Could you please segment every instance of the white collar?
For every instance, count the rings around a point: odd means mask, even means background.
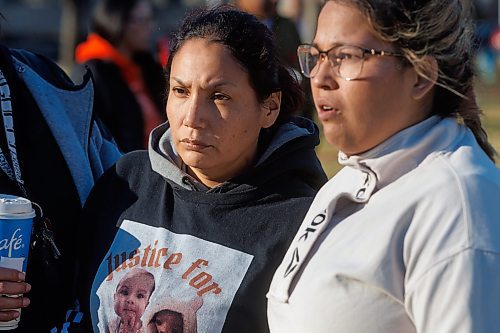
[[[375,174],[377,181],[377,189],[382,188],[414,169],[425,160],[434,156],[433,152],[444,152],[449,150],[451,145],[460,133],[464,135],[467,128],[457,123],[455,119],[432,116],[417,124],[403,130],[397,133],[382,143],[370,150],[359,155],[348,156],[342,152],[339,152],[338,160],[341,165],[361,170],[369,169]]]

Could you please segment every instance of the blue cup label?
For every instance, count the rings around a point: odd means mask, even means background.
[[[33,218],[29,218],[25,219],[0,219],[0,266],[5,267],[12,268],[26,272],[27,260],[30,247],[30,239],[32,227],[32,222]]]

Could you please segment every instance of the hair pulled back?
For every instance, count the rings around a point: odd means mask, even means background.
[[[260,103],[264,102],[272,93],[281,91],[281,106],[279,115],[275,123],[270,129],[271,132],[281,124],[288,121],[291,115],[295,113],[302,107],[304,100],[304,94],[296,78],[281,64],[270,30],[253,16],[228,5],[220,5],[212,8],[204,7],[195,9],[186,16],[177,32],[173,36],[170,46],[170,55],[166,67],[167,84],[169,81],[172,62],[176,54],[186,41],[196,38],[206,39],[224,45],[231,53],[235,60],[239,62],[248,73],[251,85]]]

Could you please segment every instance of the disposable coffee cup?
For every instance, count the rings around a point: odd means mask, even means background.
[[[10,268],[26,272],[27,263],[30,246],[30,242],[33,220],[35,213],[30,200],[21,197],[4,194],[0,194],[0,267]],[[0,330],[9,330],[17,328],[20,318],[20,316],[15,319],[7,322],[0,322]],[[22,309],[12,309],[20,312]]]

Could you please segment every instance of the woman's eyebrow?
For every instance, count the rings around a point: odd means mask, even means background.
[[[223,80],[215,80],[215,81],[204,84],[202,84],[203,89],[218,88],[222,86],[227,86],[238,87],[236,86],[238,85],[231,81]],[[179,84],[185,87],[190,87],[192,83],[185,82],[179,78],[175,77],[172,77],[172,80],[176,81]]]

